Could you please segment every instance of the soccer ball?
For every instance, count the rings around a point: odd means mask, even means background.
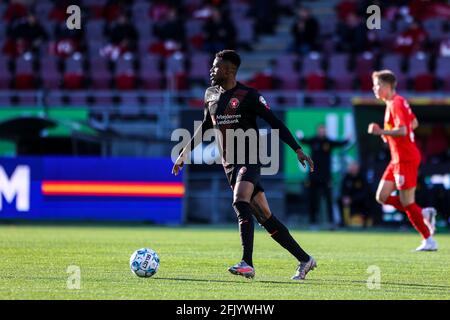
[[[147,248],[143,248],[138,250],[137,250],[131,255],[130,260],[130,268],[132,272],[139,277],[150,277],[154,275],[157,271],[159,267],[160,260],[156,252],[151,249]]]

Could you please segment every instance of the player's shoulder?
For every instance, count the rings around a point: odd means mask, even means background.
[[[220,89],[218,85],[214,86],[212,86],[208,87],[205,91],[205,102],[215,100],[219,97],[220,93]]]
[[[251,103],[257,103],[261,104],[267,108],[268,109],[270,109],[269,105],[261,93],[255,88],[240,84],[240,89],[249,91],[248,92],[248,95],[250,98]]]
[[[248,94],[256,96],[260,94],[259,93],[257,89],[246,85],[239,82],[238,84],[238,88],[241,90],[244,90],[248,92]]]
[[[219,85],[214,85],[216,86],[212,86],[208,87],[205,91],[205,94],[210,93],[217,93],[221,90],[220,89]]]
[[[396,94],[393,99],[394,105],[402,106],[403,107],[407,107],[409,106],[408,102],[406,98],[398,94]]]
[[[241,91],[241,92],[245,93],[246,99],[247,102],[253,105],[255,104],[257,100],[261,97],[261,95],[256,88],[251,87],[243,84],[239,82],[238,85],[237,90]]]

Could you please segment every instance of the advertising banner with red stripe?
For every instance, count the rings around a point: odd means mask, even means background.
[[[184,190],[182,175],[172,176],[171,171],[173,164],[170,158],[108,158],[86,157],[20,157],[16,158],[0,158],[0,219],[49,220],[112,220],[145,221],[163,224],[179,224],[183,222],[182,205]]]

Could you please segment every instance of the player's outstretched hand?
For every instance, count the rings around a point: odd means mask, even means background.
[[[174,165],[172,171],[172,175],[173,173],[176,177],[179,173],[179,172],[182,168],[184,164],[185,160],[185,156],[182,152],[177,159]]]
[[[370,123],[368,127],[368,133],[370,134],[377,135],[381,135],[382,131],[380,127],[377,123]]]
[[[301,163],[304,168],[306,168],[305,160],[307,162],[308,162],[310,168],[310,172],[313,172],[314,170],[314,164],[312,160],[309,156],[304,153],[302,149],[299,149],[296,151],[299,162]]]

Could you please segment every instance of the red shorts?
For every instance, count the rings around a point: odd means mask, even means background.
[[[418,169],[419,169],[420,161],[412,161],[410,162],[402,162],[394,164],[393,163],[389,163],[381,179],[381,180],[392,181],[396,184],[396,189],[400,190],[404,190],[416,187],[417,183]]]

